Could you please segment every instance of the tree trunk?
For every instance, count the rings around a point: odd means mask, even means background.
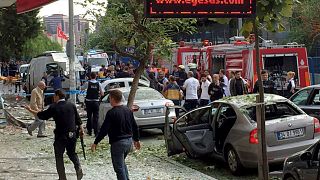
[[[147,61],[146,59],[142,59],[138,62],[140,62],[139,66],[136,71],[135,74],[131,88],[128,99],[127,105],[131,110],[132,105],[133,105],[137,89],[138,89],[138,86],[139,80],[144,71],[146,62]]]
[[[259,179],[262,180],[269,180],[269,174],[268,161],[266,148],[265,125],[265,118],[264,97],[264,91],[262,81],[260,63],[259,41],[258,29],[256,20],[254,17],[253,21],[255,37],[255,41],[256,61],[256,67],[258,79],[258,82],[259,94],[257,98],[256,115],[257,118],[258,134],[259,145],[258,150],[258,165]]]

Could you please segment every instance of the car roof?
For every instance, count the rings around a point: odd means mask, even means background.
[[[248,95],[234,96],[222,98],[222,99],[215,101],[216,102],[224,103],[233,105],[239,108],[246,106],[254,106],[258,103],[256,103],[256,98],[258,94],[250,94]],[[272,94],[264,94],[265,102],[268,104],[273,104],[277,102],[280,102],[287,101],[289,100],[281,96]]]
[[[313,85],[302,88],[301,91],[303,89],[316,88],[320,88],[320,84],[315,84],[317,85]]]
[[[115,90],[116,89],[121,91],[122,92],[130,92],[131,88],[132,87],[123,87],[119,88],[114,88],[110,90]],[[141,91],[145,90],[149,90],[156,91],[155,89],[149,87],[145,87],[139,86],[138,89],[139,91],[143,90]]]

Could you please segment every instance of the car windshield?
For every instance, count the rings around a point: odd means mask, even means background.
[[[20,73],[26,73],[28,70],[28,66],[24,66],[26,67],[20,67]]]
[[[286,102],[276,102],[278,103],[271,104],[267,104],[265,107],[265,117],[266,121],[271,120],[282,118],[299,115],[303,113],[299,112],[300,111],[288,103]],[[250,106],[252,107],[248,107],[244,110],[244,114],[252,120],[256,122],[256,106]]]
[[[99,66],[103,65],[107,66],[108,64],[107,63],[107,59],[105,58],[88,58],[88,63],[90,66],[95,65]]]
[[[158,99],[162,99],[163,97],[164,96],[160,93],[154,90],[150,89],[146,89],[140,90],[138,88],[135,98],[135,100],[143,100]],[[126,101],[127,101],[129,96],[129,92],[124,92],[123,94]]]

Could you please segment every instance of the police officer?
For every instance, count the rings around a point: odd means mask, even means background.
[[[85,102],[87,114],[87,119],[88,117],[86,128],[87,126],[87,133],[90,137],[92,134],[92,129],[94,129],[94,131],[95,137],[98,133],[98,127],[99,107],[99,103],[100,97],[102,97],[104,93],[102,89],[101,84],[96,80],[96,76],[97,76],[95,72],[91,72],[90,76],[90,80],[87,82],[82,86],[82,89],[87,89],[87,93],[85,98]]]
[[[73,162],[76,172],[77,178],[78,180],[82,179],[83,175],[79,159],[75,151],[76,147],[77,137],[78,131],[80,134],[80,136],[83,136],[82,122],[78,113],[75,105],[69,102],[65,102],[65,94],[60,90],[56,90],[54,97],[54,103],[46,110],[39,112],[31,109],[30,106],[26,106],[26,109],[41,119],[47,120],[52,117],[55,121],[56,127],[54,131],[55,136],[54,145],[54,149],[56,164],[56,168],[59,176],[59,180],[66,180],[66,177],[64,164],[63,155],[66,149],[69,159]]]
[[[272,81],[268,79],[268,72],[266,70],[262,70],[261,73],[262,81],[264,92],[264,93],[273,94],[277,94],[275,87],[275,83]],[[253,93],[257,93],[259,90],[258,83],[259,85],[258,81],[256,81],[254,86]]]

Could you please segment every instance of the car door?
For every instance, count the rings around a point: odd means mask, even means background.
[[[168,156],[170,156],[184,152],[184,149],[182,145],[175,135],[173,133],[173,124],[171,124],[172,120],[174,123],[177,121],[177,117],[169,117],[170,112],[173,111],[178,112],[179,116],[182,116],[188,112],[182,107],[180,106],[166,106],[165,120],[164,133],[166,147]]]
[[[102,100],[99,106],[99,113],[98,126],[98,130],[99,130],[103,123],[105,119],[106,114],[112,107],[109,100],[109,95],[106,95]]]
[[[211,125],[212,120],[212,116],[215,116],[218,108],[218,104],[215,104],[199,108],[187,113],[179,118],[173,125],[173,134],[179,141],[185,150],[187,154],[193,157],[198,157],[205,156],[211,154],[214,150],[214,134],[213,129]]]
[[[313,150],[312,155],[312,159],[310,161],[306,162],[308,164],[300,169],[298,170],[302,172],[302,179],[309,180],[316,180],[317,178],[319,167],[319,163],[320,147],[320,143],[318,142]]]
[[[310,97],[312,97],[313,89],[314,88],[307,88],[299,91],[291,97],[290,98],[291,101],[298,106],[304,111],[308,114],[312,111],[312,109],[310,105]]]
[[[309,101],[308,102],[309,106],[303,109],[305,112],[311,116],[315,117],[319,119],[320,119],[320,88],[314,88],[311,94],[310,95]]]
[[[214,124],[215,132],[215,138],[216,140],[215,142],[216,150],[221,153],[224,145],[224,143],[229,133],[236,121],[237,117],[236,113],[233,108],[233,107],[227,104],[221,104],[221,105],[217,114],[217,115],[212,124]]]

